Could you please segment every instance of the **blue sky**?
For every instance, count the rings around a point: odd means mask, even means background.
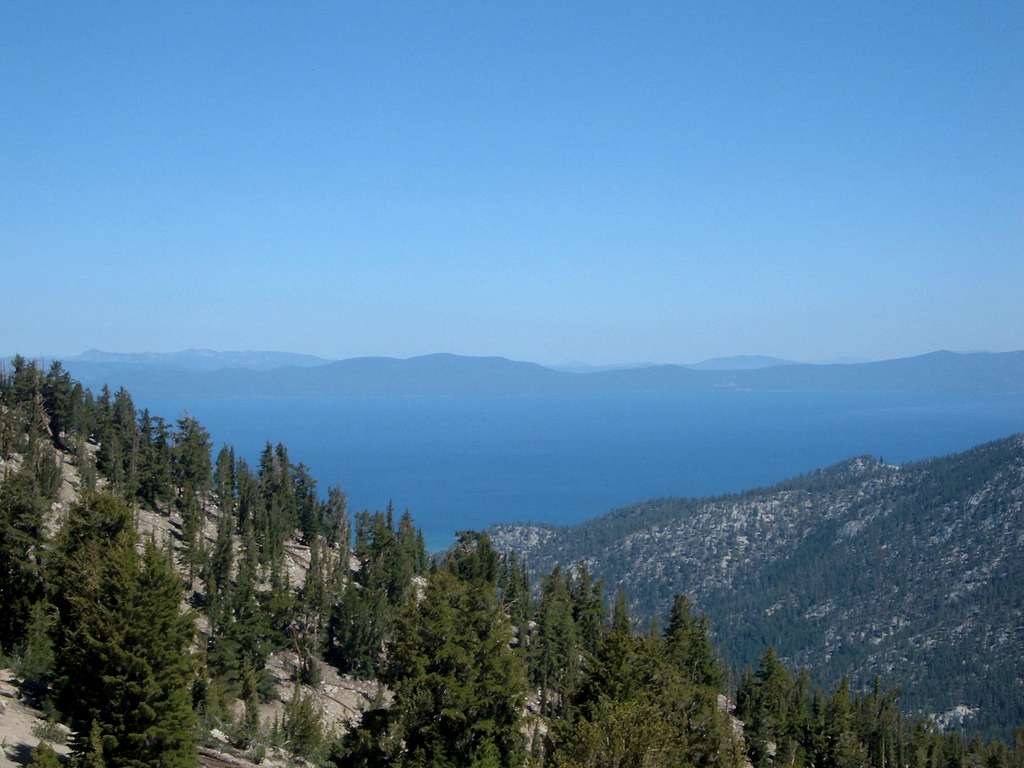
[[[981,3],[427,3],[6,3],[0,6],[0,292],[0,352],[68,353],[87,348],[166,351],[192,346],[303,351],[334,357],[443,351],[554,361],[690,361],[713,355],[754,352],[803,359],[894,356],[936,349],[1017,349],[1024,339],[1024,3]]]

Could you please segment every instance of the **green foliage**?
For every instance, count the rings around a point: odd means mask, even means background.
[[[286,746],[293,754],[316,763],[323,755],[325,746],[325,738],[322,727],[321,714],[316,705],[313,696],[302,692],[297,685],[292,697],[285,706],[282,728]]]
[[[337,485],[329,487],[327,500],[325,501],[321,511],[321,524],[324,534],[333,546],[337,547],[344,560],[346,560],[351,546],[351,532],[346,493]]]
[[[537,620],[537,633],[531,648],[531,668],[533,681],[541,692],[542,713],[547,714],[564,712],[565,706],[575,692],[579,671],[580,644],[578,640],[569,583],[557,567],[543,582]]]
[[[234,559],[234,521],[230,505],[226,508],[222,506],[218,517],[216,537],[206,571],[206,591],[209,598],[226,593],[230,587],[230,580]]]
[[[596,704],[589,716],[559,734],[559,742],[552,754],[551,764],[557,768],[588,768],[592,766],[606,766],[613,768],[642,765],[646,768],[671,768],[682,765],[690,765],[687,755],[678,743],[677,735],[671,725],[664,720],[656,704],[652,701],[603,699]]]
[[[855,694],[844,678],[830,695],[813,686],[805,672],[795,677],[786,670],[773,650],[769,649],[764,655],[756,672],[744,674],[737,693],[737,713],[745,724],[748,757],[754,766],[794,766],[798,768],[853,768],[898,766],[902,768],[1007,767],[1024,758],[1024,740],[1013,753],[1005,743],[997,742],[983,743],[976,737],[969,742],[959,735],[939,733],[931,721],[906,718],[900,712],[895,691],[884,691],[877,679],[869,693]]]
[[[705,624],[690,615],[688,605],[679,599],[664,640],[656,630],[642,637],[632,633],[623,597],[618,598],[618,616],[602,634],[593,654],[586,654],[580,682],[569,707],[562,707],[562,715],[554,722],[547,750],[555,766],[628,765],[725,767],[735,765],[736,745],[724,715],[717,708],[718,688],[706,679],[702,669],[693,669],[690,647],[703,648],[707,641]]]
[[[61,764],[59,757],[50,745],[45,741],[41,741],[32,751],[30,761],[28,765],[37,768],[60,768]]]
[[[709,624],[705,616],[695,616],[689,599],[684,595],[677,595],[674,599],[665,632],[666,650],[676,665],[682,669],[694,683],[719,690],[723,683],[724,677],[721,665],[716,655],[711,641]]]
[[[46,601],[39,601],[32,607],[23,651],[18,671],[24,682],[31,689],[38,691],[45,690],[54,671],[55,659],[54,645],[51,636],[56,620],[52,607]]]
[[[176,430],[173,436],[172,461],[172,474],[173,480],[180,490],[189,489],[195,494],[207,490],[211,484],[212,472],[210,455],[211,443],[209,434],[196,419],[187,414],[178,420]]]
[[[42,517],[47,501],[40,491],[36,477],[26,467],[4,480],[0,488],[0,647],[11,649],[24,634],[30,615],[31,608],[43,595],[42,551],[43,539]]]
[[[244,707],[243,719],[238,731],[237,745],[244,748],[250,746],[260,736],[260,719],[259,712],[260,702],[258,692],[256,676],[251,666],[247,663],[243,662],[240,697]]]
[[[386,638],[389,634],[399,607],[405,603],[413,586],[412,578],[423,573],[426,561],[421,539],[412,525],[411,516],[403,515],[396,531],[393,518],[393,510],[390,506],[387,511],[374,513],[362,512],[356,516],[355,554],[361,564],[351,581],[341,578],[335,580],[333,602],[326,628],[327,658],[342,671],[365,677],[373,677],[379,670]]]
[[[190,691],[191,667],[188,651],[193,631],[191,617],[181,611],[182,585],[169,560],[150,543],[137,555],[130,514],[124,504],[111,496],[96,496],[73,509],[61,541],[57,602],[62,620],[58,659],[60,709],[69,719],[75,734],[74,746],[77,754],[87,754],[94,723],[100,728],[105,763],[113,768],[153,765],[172,767],[194,765],[193,720]]]
[[[138,499],[148,506],[155,508],[159,503],[167,501],[173,495],[172,478],[172,456],[168,429],[163,419],[151,417],[148,410],[144,410],[139,416],[137,426],[137,435],[134,442],[137,446]]]
[[[227,693],[239,694],[243,686],[244,671],[248,667],[260,680],[271,648],[272,632],[269,612],[261,600],[258,588],[258,553],[250,522],[247,524],[243,536],[243,543],[236,581],[229,594],[221,596],[211,608],[216,608],[208,660],[209,669]]]
[[[468,755],[474,764],[510,767],[521,764],[524,746],[520,729],[526,677],[520,660],[510,647],[511,627],[498,602],[494,583],[486,581],[488,572],[472,566],[474,554],[462,550],[446,567],[431,575],[421,601],[412,596],[397,619],[382,679],[394,691],[394,703],[388,714],[370,713],[346,742],[346,750],[338,762],[354,765],[382,765],[386,757],[398,765],[456,765]],[[486,542],[479,540],[481,557],[476,563],[486,563]]]
[[[66,740],[65,730],[56,722],[52,720],[45,720],[32,725],[32,734],[43,741],[53,744],[64,744]]]
[[[90,729],[88,741],[80,755],[76,763],[76,768],[105,768],[106,764],[104,759],[102,730],[98,722],[94,720]]]

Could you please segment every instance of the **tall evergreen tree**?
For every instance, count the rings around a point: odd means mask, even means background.
[[[31,606],[43,597],[42,545],[44,540],[43,517],[47,500],[40,494],[38,481],[29,468],[23,468],[0,483],[0,648],[11,650],[23,635],[28,622]]]
[[[665,633],[667,650],[674,662],[680,666],[695,684],[719,689],[725,678],[711,642],[709,628],[705,617],[694,615],[691,603],[685,595],[677,595],[674,599]]]
[[[79,755],[87,755],[94,722],[100,727],[105,763],[112,768],[152,766],[178,767],[195,765],[190,687],[191,667],[188,651],[193,631],[191,617],[181,611],[182,585],[169,560],[149,542],[141,556],[137,554],[130,513],[122,501],[109,496],[97,496],[73,509],[61,541],[57,598],[62,620],[58,659],[60,705],[74,731],[74,748]]]
[[[569,585],[561,569],[556,567],[543,583],[538,611],[537,632],[532,655],[535,681],[541,692],[542,713],[562,712],[574,693],[577,682],[580,652]]]
[[[404,744],[398,765],[483,765],[489,759],[508,768],[518,765],[524,753],[520,726],[525,688],[524,669],[509,647],[511,631],[488,581],[464,581],[445,568],[431,577],[422,601],[410,600],[397,627],[383,679],[394,691],[393,719]]]

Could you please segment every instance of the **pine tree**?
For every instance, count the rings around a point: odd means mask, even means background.
[[[321,647],[324,643],[325,617],[328,609],[325,579],[321,565],[320,550],[320,540],[318,536],[312,539],[310,545],[310,562],[302,589],[299,603],[301,609],[293,625],[294,640],[299,656],[299,678],[304,684],[319,685],[320,677],[319,657]]]
[[[630,615],[628,601],[625,591],[620,587],[616,594],[612,617],[611,628],[613,632],[627,634],[631,632],[632,622]]]
[[[342,671],[363,677],[371,677],[375,675],[386,635],[385,625],[391,623],[386,617],[388,610],[386,595],[379,587],[366,588],[356,584],[348,584],[342,591],[340,598],[332,608],[327,628],[328,642],[328,660]]]
[[[194,765],[193,720],[190,691],[191,664],[188,652],[193,630],[191,617],[181,611],[182,585],[167,557],[150,542],[140,557],[136,552],[130,512],[120,500],[100,494],[73,509],[60,542],[57,598],[62,620],[58,659],[60,709],[69,719],[74,732],[73,746],[78,755],[88,754],[94,720],[100,728],[105,763],[112,768],[154,765],[172,768]]]
[[[680,666],[695,684],[706,686],[717,689],[722,685],[724,676],[711,641],[709,628],[705,617],[694,616],[690,600],[684,595],[677,595],[674,599],[665,635],[667,650],[674,662]]]
[[[32,607],[19,671],[25,684],[29,687],[38,691],[44,691],[54,671],[55,655],[51,632],[56,622],[52,606],[42,599]]]
[[[43,390],[44,406],[49,416],[49,429],[55,446],[59,448],[66,448],[68,438],[73,426],[73,390],[71,377],[59,361],[53,361],[44,383]]]
[[[155,509],[158,504],[169,499],[172,493],[171,459],[168,433],[165,421],[160,418],[153,418],[146,408],[139,416],[137,428],[139,447],[138,476],[139,480],[138,495],[140,501]]]
[[[351,530],[348,512],[346,494],[338,485],[329,487],[328,496],[321,514],[325,530],[334,544],[338,548],[342,561],[347,562],[350,546]]]
[[[305,465],[301,463],[293,469],[293,493],[298,510],[298,525],[303,543],[308,544],[321,533],[320,510],[316,495],[316,482]]]
[[[525,688],[524,670],[518,658],[508,647],[512,631],[495,597],[493,586],[480,578],[469,582],[457,578],[451,569],[441,569],[430,578],[423,601],[410,600],[398,624],[383,679],[395,693],[392,716],[403,741],[402,765],[450,765],[468,755],[481,759],[497,750],[501,767],[518,766],[523,754],[522,736],[519,729]]]
[[[572,602],[567,581],[557,566],[544,583],[539,606],[536,645],[533,653],[535,681],[541,689],[542,713],[547,714],[561,711],[574,693],[577,681],[579,652],[576,627],[573,617]]]
[[[574,619],[576,623],[581,647],[588,653],[595,653],[599,645],[604,629],[606,617],[602,582],[593,582],[587,566],[584,562],[579,564],[572,587],[573,607]]]
[[[0,484],[0,647],[10,650],[23,636],[29,619],[31,606],[43,597],[43,574],[41,562],[44,534],[42,522],[46,501],[39,491],[37,480],[27,468],[23,468]]]
[[[173,437],[172,462],[172,470],[174,481],[180,492],[188,488],[196,495],[208,490],[211,483],[212,472],[210,455],[211,443],[209,434],[198,421],[186,413],[178,421],[176,430]]]
[[[201,508],[200,502],[192,486],[185,486],[178,498],[177,502],[182,518],[182,538],[184,545],[183,561],[187,574],[190,590],[197,573],[201,571],[204,561],[204,537],[203,533],[205,516]]]
[[[739,716],[748,726],[748,750],[751,761],[756,768],[773,765],[776,755],[792,754],[794,750],[789,719],[792,679],[773,648],[769,647],[763,655],[756,673],[745,681],[738,696]]]
[[[59,758],[51,746],[46,741],[42,741],[31,751],[31,759],[28,765],[32,768],[61,768],[61,763]]]
[[[234,555],[234,543],[233,538],[234,522],[230,507],[221,506],[220,513],[217,522],[217,532],[210,558],[207,581],[207,592],[209,596],[224,594],[230,585],[230,577],[233,565]]]
[[[244,717],[241,729],[241,741],[240,746],[247,747],[253,743],[260,735],[260,720],[259,711],[260,703],[255,672],[248,661],[243,661],[241,677],[241,690],[240,697],[244,706]]]
[[[211,671],[229,693],[238,693],[243,683],[243,671],[247,664],[259,679],[263,673],[267,656],[270,650],[268,639],[271,629],[266,610],[260,601],[257,589],[258,583],[257,548],[249,519],[245,525],[236,582],[226,599],[219,602],[222,607],[223,617],[218,619],[212,640],[208,661]]]
[[[308,760],[316,760],[324,748],[324,735],[321,720],[321,715],[315,704],[313,696],[304,694],[297,683],[291,698],[285,706],[282,728],[287,746],[292,753]]]
[[[106,768],[103,751],[103,741],[102,730],[98,721],[93,720],[90,730],[88,742],[84,752],[80,756],[76,768]]]
[[[218,453],[215,464],[213,483],[217,501],[222,515],[226,514],[229,518],[233,515],[236,495],[236,468],[235,457],[233,448],[224,445]]]

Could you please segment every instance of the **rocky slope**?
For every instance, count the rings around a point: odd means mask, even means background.
[[[696,500],[668,499],[645,502],[568,529],[518,524],[497,526],[490,532],[501,549],[519,551],[536,571],[583,561],[611,589],[624,585],[640,615],[663,614],[673,593],[687,592],[711,618],[720,644],[735,667],[751,664],[770,643],[791,663],[809,668],[824,683],[849,674],[857,684],[867,685],[875,675],[901,688],[906,705],[934,716],[941,724],[1003,734],[1024,721],[1024,438],[1019,435],[949,457],[899,466],[863,456],[768,488],[732,496]]]
[[[34,706],[16,671],[0,665],[0,768],[27,764],[34,747],[44,739],[61,755],[69,754],[65,742],[69,729],[60,722],[47,722],[45,714]],[[315,685],[302,684],[298,689],[303,697],[311,697],[325,734],[337,738],[360,719],[362,711],[379,699],[390,700],[390,692],[376,682],[339,674],[334,667],[318,660],[320,669],[319,682]],[[140,551],[149,539],[163,549],[170,548],[180,557],[183,553],[183,520],[172,504],[157,509],[135,508],[135,521]],[[283,720],[284,708],[296,693],[294,680],[298,662],[296,654],[290,651],[278,651],[270,655],[267,665],[272,681],[272,694],[260,707],[260,721],[265,728]],[[43,521],[51,540],[63,524],[70,509],[79,499],[81,481],[74,457],[45,442],[38,449],[52,451],[61,475],[59,491]],[[232,766],[236,768],[256,768],[249,755],[233,747],[227,734],[215,727],[199,747],[198,762],[204,766]],[[310,548],[295,537],[284,542],[288,584],[303,585],[310,563]],[[214,545],[220,510],[209,494],[202,501],[204,516],[203,536],[207,547]],[[259,761],[266,768],[279,768],[306,764],[283,749],[270,747]],[[205,643],[209,628],[207,618],[203,611],[192,611],[196,624],[195,650]],[[0,459],[0,481],[22,466],[22,454],[14,453]],[[196,600],[203,603],[202,582],[196,577],[191,586]],[[236,700],[233,715],[241,718],[242,703]],[[330,552],[325,550],[321,563],[330,568]],[[359,568],[358,560],[351,556],[349,569]],[[234,535],[235,552],[241,548],[240,536]],[[98,446],[89,443],[88,450],[95,455]],[[259,587],[269,591],[268,580]],[[101,478],[96,485],[102,488],[106,483]],[[183,601],[182,611],[190,607]]]

